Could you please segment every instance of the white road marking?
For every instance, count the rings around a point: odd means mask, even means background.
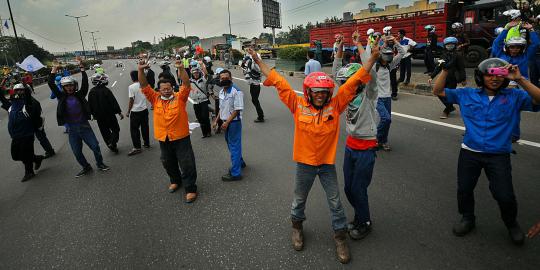
[[[194,104],[194,101],[189,97],[188,96],[188,101],[192,104]]]
[[[415,116],[405,114],[397,112],[392,112],[392,116],[393,115],[414,120],[432,124],[446,127],[460,130],[464,131],[465,127],[461,126],[433,120]],[[516,142],[521,145],[526,145],[535,147],[540,148],[540,143],[530,141],[521,139]],[[234,77],[232,78],[246,82],[247,82],[247,80],[240,78]],[[302,92],[294,90],[293,91],[303,96],[303,92]]]
[[[122,76],[123,74],[124,73],[119,73],[119,76]]]
[[[116,85],[117,81],[114,81],[114,82],[111,87],[114,87]]]

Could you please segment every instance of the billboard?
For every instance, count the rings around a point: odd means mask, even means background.
[[[266,28],[266,27],[282,29],[281,23],[280,8],[280,3],[274,0],[263,0],[262,2],[263,14],[263,27]]]

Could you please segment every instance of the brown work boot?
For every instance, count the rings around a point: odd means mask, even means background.
[[[340,263],[345,264],[347,264],[350,260],[350,254],[348,245],[346,241],[347,235],[347,229],[343,229],[341,230],[335,231],[334,238],[336,245],[336,254],[338,259]]]
[[[301,220],[297,221],[293,220],[292,223],[292,241],[293,249],[297,251],[301,251],[303,248],[304,242],[302,221]]]

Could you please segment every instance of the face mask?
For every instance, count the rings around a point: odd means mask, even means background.
[[[456,45],[454,44],[449,44],[445,45],[445,48],[450,51],[454,50],[456,47]]]
[[[382,60],[386,62],[391,62],[393,59],[393,55],[387,54],[382,54],[381,57]]]
[[[11,99],[16,100],[20,99],[24,99],[25,95],[23,94],[15,94],[11,96]]]
[[[174,97],[174,95],[168,96],[170,97],[165,97],[161,95],[162,96],[160,96],[162,100],[168,101],[173,99]]]
[[[217,85],[224,87],[226,87],[232,84],[232,81],[227,79],[223,80],[220,80],[219,84]]]

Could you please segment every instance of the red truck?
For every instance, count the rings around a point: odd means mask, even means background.
[[[359,31],[364,43],[367,30],[371,28],[380,33],[385,26],[392,26],[392,31],[395,35],[399,29],[403,29],[407,32],[406,36],[418,43],[413,52],[413,58],[422,60],[427,39],[427,32],[424,27],[431,24],[435,26],[438,37],[439,54],[442,50],[442,39],[452,34],[451,25],[455,22],[463,23],[465,32],[469,37],[471,45],[468,50],[465,58],[469,67],[475,66],[489,55],[489,50],[494,39],[494,29],[505,24],[508,19],[501,14],[506,10],[513,8],[514,2],[510,0],[482,0],[478,1],[451,1],[439,4],[438,8],[407,13],[399,13],[390,15],[373,17],[362,19],[345,21],[334,23],[324,23],[310,30],[310,37],[311,49],[315,50],[314,41],[320,40],[323,46],[323,56],[324,62],[329,62],[336,34],[344,34],[346,50],[353,47],[351,39],[352,34],[355,30]]]

